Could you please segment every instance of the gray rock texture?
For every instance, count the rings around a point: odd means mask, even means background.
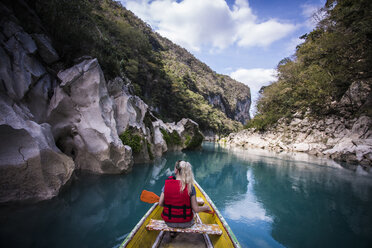
[[[372,118],[364,114],[358,115],[358,111],[369,103],[371,95],[371,81],[358,81],[353,83],[339,102],[335,104],[341,115],[331,115],[321,119],[313,119],[299,115],[288,123],[283,119],[278,122],[275,127],[263,133],[257,132],[252,129],[244,130],[240,132],[231,134],[222,141],[234,146],[253,147],[278,151],[283,151],[304,152],[319,156],[326,156],[341,162],[345,162],[353,169],[357,169],[358,164],[369,172],[372,165]]]
[[[51,40],[44,34],[33,34],[33,38],[35,39],[37,46],[39,50],[39,53],[42,58],[47,64],[51,64],[59,60],[59,57],[57,53],[53,47],[52,48]]]
[[[9,15],[10,11],[0,4],[1,17],[0,22],[0,203],[20,201],[38,201],[52,198],[57,195],[63,185],[69,181],[75,168],[73,160],[58,149],[51,131],[51,126],[45,122],[50,95],[56,83],[49,74],[43,64],[38,58],[38,48],[31,35],[27,33],[17,24],[17,20]]]
[[[200,147],[201,143],[200,137],[202,137],[197,123],[189,119],[183,119],[177,123],[165,123],[161,120],[153,116],[147,105],[138,97],[131,94],[131,82],[127,79],[116,78],[108,83],[108,90],[114,102],[114,112],[116,123],[117,133],[120,135],[129,130],[133,140],[135,135],[139,136],[141,140],[139,141],[140,151],[133,153],[134,163],[141,163],[148,162],[158,157],[162,156],[162,154],[169,150],[178,150],[189,149],[189,145],[186,141],[190,142],[193,138],[195,144],[195,139],[199,138],[200,142],[196,144],[194,148]]]
[[[1,93],[0,102],[0,135],[1,139],[0,146],[0,203],[15,201],[38,201],[48,199],[58,194],[60,189],[70,178],[75,168],[75,166],[71,158],[62,153],[55,145],[50,126],[46,123],[40,124],[30,120],[31,113],[27,111],[26,107],[16,103]]]
[[[103,73],[96,59],[82,61],[83,62],[57,74],[62,83],[56,88],[49,107],[48,114],[48,121],[52,126],[52,132],[59,148],[74,159],[77,168],[90,171],[96,173],[120,173],[128,171],[131,167],[131,149],[123,145],[118,136],[116,129],[116,122],[114,116],[113,102],[108,93]]]
[[[97,59],[86,56],[76,59],[77,64],[67,69],[63,69],[56,75],[53,70],[64,66],[58,61],[59,57],[50,40],[45,34],[27,34],[10,11],[0,2],[0,204],[10,202],[39,201],[49,199],[57,195],[61,189],[70,179],[75,170],[81,170],[99,174],[114,174],[130,172],[134,162],[139,163],[152,161],[168,150],[195,148],[199,146],[202,140],[197,123],[185,118],[176,124],[164,123],[153,116],[148,107],[140,98],[132,94],[131,83],[127,78],[117,78],[107,83]],[[168,138],[171,131],[173,139],[165,139],[164,135]],[[125,132],[129,140],[122,137]]]

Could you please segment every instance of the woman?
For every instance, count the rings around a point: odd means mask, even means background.
[[[196,193],[194,185],[194,178],[191,163],[180,160],[176,162],[174,172],[176,177],[169,177],[166,181],[160,197],[159,204],[160,206],[164,207],[163,211],[161,215],[168,226],[178,228],[186,228],[191,226],[194,224],[193,211],[197,213],[204,211],[211,211],[210,207],[206,205],[202,206],[198,206],[196,199]]]

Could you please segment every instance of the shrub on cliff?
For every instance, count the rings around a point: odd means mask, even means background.
[[[161,128],[160,130],[162,134],[164,139],[166,142],[168,146],[181,145],[181,138],[178,133],[177,131],[172,131],[174,132],[169,133],[165,130]]]
[[[119,136],[122,141],[124,145],[127,145],[131,147],[133,152],[133,154],[137,154],[141,151],[142,147],[142,143],[143,141],[141,136],[137,134],[134,133],[136,132],[132,129],[130,128],[125,131]]]
[[[204,138],[202,134],[199,132],[198,132],[194,134],[192,138],[188,135],[186,135],[185,146],[186,144],[186,149],[194,149],[200,147],[202,142]]]

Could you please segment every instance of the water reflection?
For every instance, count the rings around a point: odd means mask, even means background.
[[[249,221],[253,222],[258,220],[268,222],[272,222],[271,217],[267,215],[265,210],[257,200],[253,192],[253,188],[249,187],[246,193],[237,199],[226,206],[224,212],[226,213],[226,217],[233,220],[238,221],[242,221],[246,222]],[[252,185],[254,182],[254,178],[250,169],[247,173],[247,181]]]
[[[266,222],[272,221],[271,230],[272,237],[281,244],[290,247],[312,247],[327,246],[350,247],[356,244],[360,247],[369,247],[372,243],[371,235],[372,231],[372,217],[370,210],[372,203],[372,182],[370,177],[361,176],[351,171],[344,169],[331,161],[316,159],[311,160],[311,156],[298,156],[293,158],[288,155],[272,157],[266,153],[265,156],[257,155],[256,151],[234,149],[230,151],[250,167],[248,178],[250,187],[242,200],[226,207],[225,211],[229,219],[243,221],[251,225],[257,218]],[[242,210],[246,205],[246,213]],[[240,215],[235,211],[239,209]]]
[[[193,166],[196,179],[211,198],[227,221],[243,247],[355,247],[370,247],[372,243],[372,215],[370,210],[372,206],[372,177],[359,175],[351,171],[346,170],[331,161],[314,159],[308,156],[283,154],[278,156],[271,153],[253,150],[226,149],[207,142],[201,151],[171,152],[153,164],[135,165],[131,174],[111,176],[77,175],[77,179],[58,198],[39,204],[20,207],[0,207],[0,247],[117,247],[149,208],[149,204],[139,201],[140,192],[144,189],[160,194],[164,181],[172,172],[176,161],[180,159],[189,161]]]
[[[168,167],[165,171],[164,168],[165,167],[167,160],[164,158],[158,158],[156,159],[155,160],[152,169],[152,176],[150,182],[151,185],[154,185],[159,178],[163,176],[165,174],[169,176],[172,173],[170,169]]]

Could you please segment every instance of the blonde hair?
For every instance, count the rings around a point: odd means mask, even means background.
[[[190,196],[192,189],[192,187],[194,183],[194,175],[192,171],[192,165],[188,162],[179,160],[179,161],[176,162],[176,166],[175,166],[178,171],[180,176],[181,182],[180,192],[183,192],[187,184],[188,193]]]

